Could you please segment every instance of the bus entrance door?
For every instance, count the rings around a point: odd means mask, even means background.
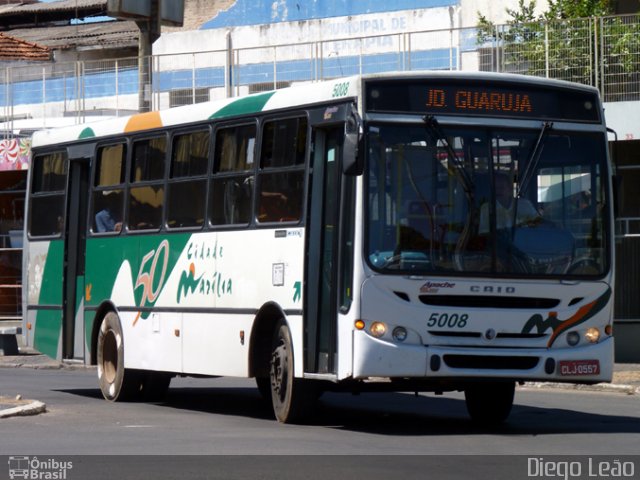
[[[94,145],[80,145],[68,148],[69,168],[69,181],[67,201],[66,221],[64,236],[63,309],[62,336],[62,355],[63,359],[84,358],[84,311],[83,307],[84,291],[85,252],[89,182],[90,162],[94,149]]]
[[[309,373],[335,373],[336,329],[338,310],[338,271],[337,266],[339,258],[338,250],[340,233],[339,229],[341,172],[340,164],[341,144],[344,125],[338,127],[315,129],[313,135],[314,148],[311,161],[312,165],[311,189],[307,240],[307,287],[305,291],[305,371]]]

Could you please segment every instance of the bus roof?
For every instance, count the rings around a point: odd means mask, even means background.
[[[35,132],[33,138],[33,147],[36,148],[48,145],[72,142],[81,140],[149,130],[164,127],[175,126],[209,120],[218,119],[312,104],[345,98],[352,98],[358,96],[360,83],[357,77],[349,77],[338,80],[301,85],[239,97],[235,97],[172,108],[164,110],[141,113],[109,120],[46,130]],[[338,96],[333,90],[337,83],[345,84],[346,88],[340,91]]]
[[[481,72],[421,71],[423,72],[388,72],[376,74],[359,75],[320,82],[309,83],[240,97],[234,97],[144,113],[81,124],[37,131],[33,135],[33,148],[56,144],[60,144],[111,136],[126,133],[140,132],[163,127],[175,126],[242,115],[310,105],[334,100],[359,97],[362,80],[422,78],[443,78],[466,80],[504,81],[524,85],[536,85],[560,88],[567,88],[597,93],[597,89],[560,80],[555,80],[512,74]],[[343,88],[336,90],[335,86],[340,84]]]

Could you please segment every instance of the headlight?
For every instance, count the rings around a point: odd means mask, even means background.
[[[600,335],[600,332],[598,328],[592,327],[585,332],[585,339],[591,343],[597,343],[599,339]]]
[[[572,331],[567,334],[566,339],[567,343],[571,346],[575,346],[579,343],[580,339],[580,334],[576,331]]]
[[[407,330],[403,327],[400,326],[393,329],[392,335],[395,340],[399,342],[403,342],[407,337]]]
[[[373,336],[379,338],[383,336],[386,332],[387,328],[385,324],[381,322],[373,322],[370,327],[370,331]]]

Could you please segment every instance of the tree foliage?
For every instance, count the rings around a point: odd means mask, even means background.
[[[548,0],[548,11],[543,15],[546,20],[559,19],[571,19],[610,15],[613,11],[611,0]]]
[[[509,18],[506,25],[496,26],[478,11],[478,41],[479,45],[497,47],[500,70],[563,79],[586,84],[596,84],[596,62],[618,75],[635,75],[638,66],[632,53],[640,51],[640,30],[638,21],[626,24],[621,17],[594,18],[610,15],[613,10],[611,0],[547,0],[548,8],[543,14],[536,14],[536,0],[519,0],[518,8],[505,10]]]
[[[557,20],[565,20],[610,15],[613,11],[611,0],[547,0],[548,8],[544,13],[536,15],[535,12],[537,4],[536,0],[519,0],[517,9],[506,8],[505,11],[510,18],[507,23],[510,25]],[[478,25],[482,28],[489,28],[495,26],[480,12],[478,12]]]

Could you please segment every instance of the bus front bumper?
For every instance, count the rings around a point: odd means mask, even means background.
[[[612,337],[607,338],[596,344],[568,348],[546,349],[472,347],[427,346],[395,343],[375,338],[363,332],[354,332],[353,378],[362,379],[375,377],[392,378],[485,378],[508,379],[527,381],[546,381],[576,383],[589,383],[608,382],[612,380],[614,342]]]

